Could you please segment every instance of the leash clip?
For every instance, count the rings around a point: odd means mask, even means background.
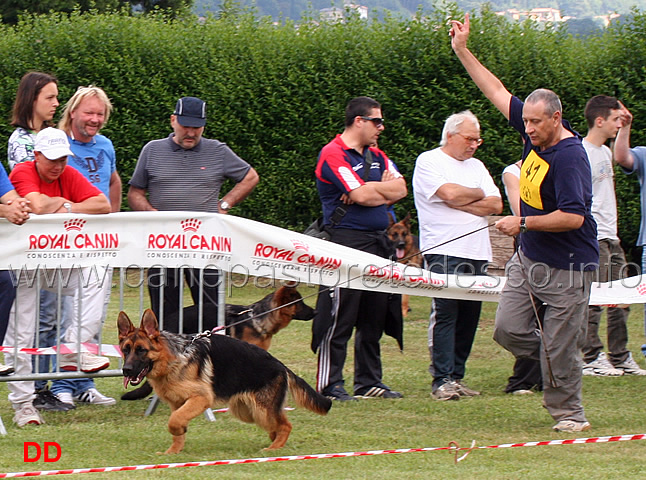
[[[212,332],[207,330],[201,333],[194,335],[191,341],[191,343],[193,343],[197,340],[203,338],[207,338],[211,336]]]

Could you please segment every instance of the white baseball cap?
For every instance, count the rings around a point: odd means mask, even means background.
[[[34,147],[34,151],[42,153],[47,158],[50,160],[56,160],[62,157],[72,156],[67,135],[64,131],[52,127],[48,127],[39,132],[36,137]]]

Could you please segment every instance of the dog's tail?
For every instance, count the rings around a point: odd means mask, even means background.
[[[291,370],[287,369],[288,377],[288,384],[289,390],[296,404],[313,412],[324,416],[330,409],[332,405],[332,401],[314,390],[306,381],[294,374]]]

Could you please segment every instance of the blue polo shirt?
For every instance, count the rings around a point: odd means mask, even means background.
[[[591,212],[592,200],[592,186],[590,165],[580,137],[564,119],[563,125],[575,135],[562,140],[553,146],[541,151],[538,147],[534,147],[526,134],[522,116],[523,102],[515,96],[510,101],[509,124],[522,134],[525,140],[521,173],[521,216],[545,215],[558,210],[583,216],[585,220],[580,228],[564,232],[529,231],[520,235],[520,246],[527,257],[536,262],[543,262],[553,268],[578,270],[593,270],[598,267],[599,257],[596,224]]]

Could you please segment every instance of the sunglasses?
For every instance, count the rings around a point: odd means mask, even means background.
[[[371,121],[374,125],[375,127],[379,127],[384,125],[384,119],[379,117],[360,116],[361,119],[367,121]]]

